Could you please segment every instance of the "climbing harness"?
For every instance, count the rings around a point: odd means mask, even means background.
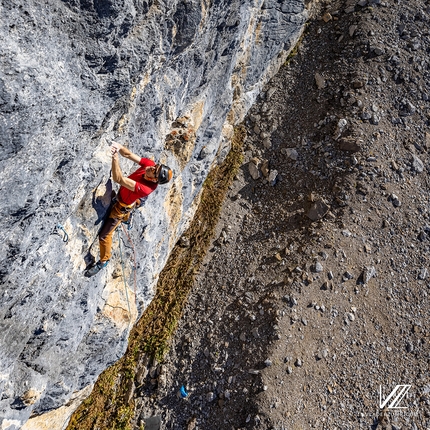
[[[134,207],[132,207],[128,221],[122,221],[124,222],[122,223],[127,225],[127,230],[131,230],[133,226],[133,220],[134,212],[142,206],[143,206],[144,202],[146,201],[147,197],[143,197],[143,198],[138,199],[135,204]],[[129,241],[131,242],[130,238]]]
[[[65,229],[64,228],[61,224],[57,224],[56,228],[57,230],[57,232],[56,232],[60,237],[62,236],[62,239],[64,243],[67,243],[69,239],[69,237]],[[60,232],[60,230],[62,230],[64,234],[63,237]]]

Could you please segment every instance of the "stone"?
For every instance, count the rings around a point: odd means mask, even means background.
[[[266,367],[268,367],[272,366],[273,363],[272,362],[270,359],[266,359],[264,363]]]
[[[332,15],[328,12],[324,14],[322,18],[325,23],[326,21],[326,23],[332,20],[333,16],[332,18]]]
[[[287,148],[286,151],[286,155],[291,159],[295,161],[298,159],[298,151],[293,148]]]
[[[382,118],[378,115],[374,113],[371,115],[370,122],[373,125],[378,125],[381,119]]]
[[[399,167],[395,160],[392,160],[391,162],[391,166],[393,170],[398,171],[399,169]]]
[[[425,136],[424,144],[427,149],[430,149],[430,133],[426,131]]]
[[[349,31],[349,36],[352,37],[354,36],[356,29],[357,31],[358,26],[356,25],[351,25],[349,28],[348,33]]]
[[[207,392],[206,398],[207,402],[213,402],[216,398],[216,396],[214,392],[209,392],[208,394]]]
[[[416,156],[414,153],[412,156],[412,168],[418,173],[422,173],[424,170],[424,164],[421,159]]]
[[[381,55],[385,54],[385,50],[381,47],[375,46],[377,47],[371,47],[371,51],[377,56],[381,56]]]
[[[418,278],[420,280],[425,280],[428,276],[428,272],[427,268],[422,268],[419,273]]]
[[[272,87],[268,89],[265,95],[266,99],[266,100],[270,100],[273,95],[276,91],[276,88]]]
[[[159,366],[156,365],[152,366],[149,370],[149,375],[151,379],[152,377],[152,379],[157,377],[158,375],[158,367]]]
[[[408,100],[404,98],[400,104],[399,113],[400,116],[404,117],[413,115],[416,111],[416,107]]]
[[[354,278],[353,273],[352,275],[349,271],[345,271],[347,272],[344,272],[343,276],[343,280],[345,281],[350,280]]]
[[[367,110],[367,108],[364,108],[360,116],[362,120],[366,121],[371,120],[372,116],[372,113]]]
[[[318,89],[324,89],[326,85],[326,84],[325,80],[321,74],[317,73],[315,75],[315,82],[317,86]]]
[[[311,266],[311,270],[315,273],[319,273],[323,272],[323,268],[322,264],[318,261],[317,261]]]
[[[362,283],[367,284],[370,280],[372,278],[376,276],[376,270],[374,266],[369,266],[364,268],[360,277],[360,281],[361,279]]]
[[[124,403],[128,404],[131,400],[133,397],[135,390],[135,384],[133,379],[128,379],[125,384],[125,387],[123,399],[124,399]],[[159,383],[160,383],[159,379],[158,382]]]
[[[324,261],[326,261],[328,259],[328,255],[325,251],[321,251],[320,253],[319,251],[319,254]]]
[[[260,168],[261,172],[265,178],[268,178],[269,176],[270,171],[269,170],[269,162],[268,160],[264,160],[262,163]]]
[[[303,363],[301,359],[299,358],[297,358],[295,362],[295,366],[298,367],[302,367],[303,365]]]
[[[161,416],[151,416],[153,417],[143,418],[144,426],[145,430],[160,430],[161,428]]]
[[[398,196],[396,194],[392,193],[390,197],[390,201],[391,200],[394,207],[400,207],[401,205],[401,203]]]
[[[260,172],[257,166],[254,161],[250,161],[248,164],[249,172],[252,178],[252,179],[256,180],[260,178]]]
[[[343,118],[342,118],[338,121],[336,130],[333,137],[335,141],[336,140],[339,139],[339,138],[346,128],[348,124],[347,120]]]
[[[365,86],[365,82],[363,80],[357,79],[353,81],[352,80],[352,85],[354,89],[359,89]]]
[[[350,322],[351,320],[351,322],[355,320],[355,317],[353,313],[347,313],[346,315],[349,320]]]
[[[158,378],[158,387],[160,388],[164,388],[167,384],[167,377],[166,373],[161,373]]]
[[[313,221],[316,221],[321,219],[326,215],[330,208],[323,200],[319,200],[313,204],[307,214],[307,217]]]
[[[278,179],[278,171],[276,170],[271,170],[269,175],[268,180],[270,185],[273,186],[275,185]]]
[[[144,382],[149,372],[147,365],[147,362],[145,363],[145,358],[148,362],[148,357],[146,357],[140,361],[138,370],[137,370],[135,379],[138,386],[142,385]]]
[[[270,149],[272,144],[271,141],[272,140],[268,137],[266,137],[262,142],[264,146],[266,149]]]

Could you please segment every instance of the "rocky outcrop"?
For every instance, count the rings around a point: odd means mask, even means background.
[[[65,420],[74,399],[80,401],[102,371],[124,353],[130,328],[151,300],[158,276],[173,246],[193,216],[203,182],[213,163],[221,160],[228,151],[232,127],[240,122],[267,80],[275,73],[302,31],[306,13],[303,0],[220,0],[121,0],[61,0],[34,1],[10,0],[0,4],[1,65],[0,70],[0,170],[1,174],[0,263],[0,413],[2,429],[31,428],[31,422],[47,412],[65,410]],[[134,228],[130,232],[133,247],[125,234],[121,234],[123,269],[117,242],[113,260],[107,269],[89,280],[82,275],[86,265],[98,255],[97,235],[115,187],[110,178],[109,142],[114,138],[135,152],[170,165],[174,171],[174,182],[157,190],[135,214]],[[123,171],[128,174],[134,167],[121,159]]]

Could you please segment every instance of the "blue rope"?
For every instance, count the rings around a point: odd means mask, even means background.
[[[69,239],[69,237],[63,226],[61,224],[57,224],[56,228],[59,230],[62,230],[64,233],[64,235],[62,239],[64,243],[67,243]]]
[[[129,314],[129,326],[131,322],[131,312],[128,294],[127,288],[127,284],[126,280],[125,273],[123,258],[122,253],[121,240],[119,228],[117,228],[117,232],[119,244],[120,256],[121,267],[122,267],[123,278],[125,290],[127,302]]]

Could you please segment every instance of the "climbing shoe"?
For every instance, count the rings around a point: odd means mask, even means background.
[[[109,260],[104,262],[99,261],[87,270],[86,271],[84,275],[87,277],[91,277],[98,273],[102,268],[106,267],[109,262]]]

